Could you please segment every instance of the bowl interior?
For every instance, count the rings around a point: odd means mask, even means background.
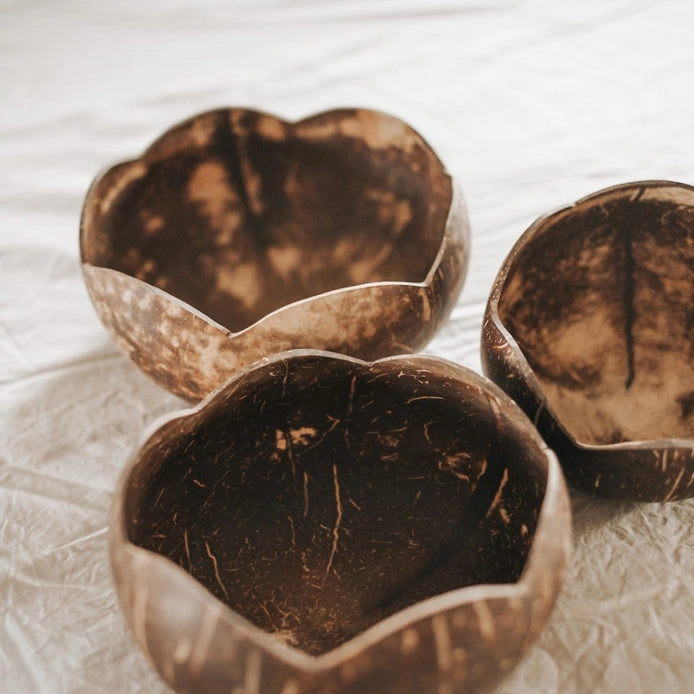
[[[499,298],[499,316],[524,353],[557,417],[578,442],[598,445],[637,440],[694,436],[694,192],[686,187],[646,184],[621,187],[592,197],[543,221],[518,249]]]
[[[367,366],[350,362],[306,358],[297,362],[273,364],[248,375],[230,392],[218,395],[206,408],[161,430],[143,450],[126,483],[123,502],[128,540],[173,560],[234,611],[289,644],[313,655],[329,651],[396,611],[431,596],[473,584],[514,582],[519,578],[526,560],[546,487],[546,459],[534,436],[508,425],[488,394],[442,375],[394,361]]]
[[[91,264],[115,269],[151,284],[179,298],[234,332],[241,330],[272,311],[294,301],[339,288],[378,281],[424,281],[442,243],[451,196],[450,180],[433,153],[417,134],[397,119],[367,111],[337,111],[292,125],[263,114],[240,110],[220,110],[199,116],[166,133],[139,161],[112,170],[101,180],[84,247],[83,258]]]

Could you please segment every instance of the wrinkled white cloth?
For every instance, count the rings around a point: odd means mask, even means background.
[[[577,4],[540,0],[270,0],[62,1],[0,0],[0,643],[0,691],[10,693],[167,692],[128,634],[111,583],[106,542],[109,503],[120,471],[148,422],[183,403],[149,381],[112,345],[88,301],[77,260],[80,205],[92,177],[107,164],[136,155],[169,125],[210,107],[245,104],[292,119],[335,106],[361,105],[388,111],[415,126],[432,145],[464,190],[473,224],[473,250],[467,284],[449,322],[425,351],[480,369],[479,338],[483,309],[495,272],[516,239],[536,216],[605,186],[635,179],[664,178],[694,183],[692,100],[694,4],[687,0],[589,0]],[[614,503],[574,496],[574,552],[564,589],[549,624],[523,662],[501,685],[499,693],[600,694],[687,694],[694,691],[694,500],[665,504]]]

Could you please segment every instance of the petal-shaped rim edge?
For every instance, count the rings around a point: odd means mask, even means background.
[[[461,192],[433,150],[417,131],[400,119],[381,112],[368,109],[337,109],[316,114],[292,123],[252,109],[222,108],[198,114],[169,129],[148,148],[141,157],[108,168],[94,180],[85,198],[80,223],[80,249],[84,280],[97,313],[111,334],[122,345],[130,341],[128,336],[118,339],[124,328],[118,329],[108,310],[99,309],[100,297],[91,274],[98,272],[102,283],[109,285],[128,283],[139,295],[151,297],[148,301],[167,305],[180,315],[190,315],[190,325],[204,321],[207,325],[204,332],[216,335],[218,340],[231,340],[229,350],[235,349],[234,337],[254,335],[257,331],[273,331],[285,319],[290,322],[295,319],[294,312],[300,312],[316,301],[325,302],[342,295],[364,296],[380,290],[402,292],[402,303],[411,300],[420,300],[431,317],[403,344],[387,345],[377,354],[356,356],[381,357],[387,354],[417,351],[430,340],[451,312],[461,291],[467,274],[470,246],[470,227],[465,203]],[[132,180],[147,173],[147,157],[162,156],[168,142],[179,130],[220,112],[231,114],[249,113],[270,118],[293,127],[318,121],[353,116],[360,113],[367,113],[391,122],[402,129],[425,149],[439,166],[450,187],[449,205],[438,251],[424,280],[416,282],[394,281],[375,282],[353,285],[321,293],[284,305],[237,332],[232,332],[189,304],[160,289],[126,274],[89,263],[89,245],[94,242],[91,233],[95,209]],[[210,391],[206,377],[199,381],[193,380],[186,386],[167,376],[157,376],[141,354],[138,358],[130,356],[152,378],[162,386],[188,399],[198,399]],[[335,349],[335,344],[297,344],[295,335],[282,349],[304,348]],[[264,354],[253,354],[239,360],[244,367]],[[218,384],[215,376],[213,387]]]
[[[594,457],[596,469],[603,466],[601,460],[624,454],[641,456],[658,452],[656,464],[665,464],[670,453],[682,452],[685,458],[694,458],[694,438],[665,437],[657,439],[632,440],[608,444],[591,444],[579,441],[567,430],[550,405],[531,367],[516,340],[501,319],[499,313],[499,302],[519,250],[531,239],[551,226],[560,218],[587,203],[592,203],[602,197],[633,189],[678,189],[694,195],[694,186],[669,180],[651,179],[623,183],[608,187],[582,197],[572,204],[561,206],[536,218],[515,243],[507,255],[495,279],[486,305],[482,334],[482,359],[484,371],[489,376],[491,370],[488,365],[491,360],[489,352],[495,348],[489,344],[488,324],[492,325],[516,361],[514,370],[519,376],[533,401],[534,412],[526,411],[527,416],[531,418],[549,444],[557,449],[568,446],[585,458]],[[590,484],[582,482],[577,485],[589,493],[608,497],[631,498],[644,501],[666,501],[688,497],[694,492],[694,474],[688,481],[684,479],[685,469],[684,461],[672,484],[669,480],[666,490],[643,490],[637,493],[630,492],[624,481],[615,482],[607,492],[598,489],[601,473],[590,473]],[[574,479],[560,452],[562,463],[570,483],[574,485]],[[622,477],[620,470],[614,469],[615,479]],[[502,383],[495,381],[506,391],[510,384]],[[553,441],[558,435],[560,443]],[[508,364],[509,359],[501,357]]]
[[[570,554],[571,534],[571,514],[568,494],[561,469],[555,455],[546,445],[517,404],[494,383],[461,365],[436,357],[399,355],[370,362],[325,351],[301,349],[273,355],[240,372],[211,394],[191,408],[165,415],[150,425],[142,435],[135,452],[122,472],[111,512],[109,542],[113,571],[117,574],[116,557],[120,551],[126,550],[134,561],[139,556],[157,564],[203,602],[215,605],[215,611],[246,639],[287,666],[309,674],[325,672],[362,653],[411,624],[464,605],[498,598],[521,602],[530,601],[539,592],[544,592],[540,628],[556,602]],[[351,362],[368,368],[374,365],[408,361],[457,373],[459,378],[480,387],[488,396],[495,397],[517,421],[527,424],[527,432],[544,454],[547,467],[547,482],[534,536],[522,574],[517,583],[476,585],[458,589],[423,600],[390,616],[336,648],[318,656],[312,656],[290,646],[283,644],[220,602],[186,571],[165,557],[132,544],[127,537],[120,501],[130,475],[137,464],[139,451],[158,432],[168,425],[195,415],[255,368],[283,360],[310,355]],[[522,655],[540,631],[530,616],[526,641],[518,657]],[[554,570],[547,575],[547,555],[550,551]]]
[[[232,332],[189,304],[162,290],[157,289],[157,293],[168,298],[177,305],[193,313],[231,336],[243,334],[273,315],[280,313],[292,306],[309,302],[317,297],[374,286],[408,286],[426,288],[431,286],[451,246],[462,245],[464,256],[458,286],[452,293],[456,298],[462,288],[467,271],[471,235],[465,202],[462,193],[431,146],[417,131],[399,118],[381,111],[363,108],[338,108],[316,113],[295,121],[288,121],[270,113],[242,107],[224,107],[199,113],[171,127],[146,148],[141,156],[107,167],[95,177],[88,190],[82,207],[79,236],[81,261],[83,265],[94,266],[88,259],[91,229],[92,208],[107,197],[118,193],[119,187],[147,174],[146,161],[154,154],[158,156],[169,139],[182,128],[190,126],[198,120],[220,112],[236,112],[271,118],[282,124],[295,127],[330,118],[338,118],[356,112],[366,112],[391,121],[403,127],[425,147],[440,167],[451,186],[448,213],[438,251],[424,281],[392,281],[370,282],[352,285],[311,296],[285,305],[267,314],[255,322],[239,331]],[[108,268],[103,268],[119,274],[125,274]]]

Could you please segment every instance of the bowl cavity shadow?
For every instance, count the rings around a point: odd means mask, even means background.
[[[302,351],[274,357],[238,376],[198,408],[176,417],[153,432],[126,472],[115,506],[111,535],[112,562],[122,604],[136,638],[164,678],[179,691],[229,691],[243,683],[256,660],[263,692],[439,692],[442,685],[482,692],[513,666],[541,629],[557,596],[568,552],[569,509],[558,464],[519,409],[488,381],[448,362],[424,357],[399,357],[368,363],[318,352]],[[173,614],[163,608],[166,602],[179,605]],[[197,648],[206,655],[191,659]]]
[[[558,453],[570,484],[597,495],[650,500],[668,500],[693,495],[694,481],[694,188],[666,181],[643,181],[608,188],[536,221],[516,244],[498,275],[488,303],[483,334],[483,361],[486,373],[513,396],[536,423],[548,444]]]

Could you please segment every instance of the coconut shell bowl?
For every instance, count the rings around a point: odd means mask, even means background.
[[[240,368],[270,354],[294,348],[326,349],[370,360],[389,355],[416,351],[428,342],[453,307],[466,275],[469,245],[469,226],[462,198],[434,152],[412,128],[390,115],[362,109],[333,110],[293,123],[256,111],[231,108],[202,113],[170,129],[137,159],[118,164],[98,177],[88,192],[83,209],[80,238],[84,277],[96,310],[118,344],[142,370],[167,389],[193,401],[208,394]]]
[[[462,367],[438,359],[407,355],[369,362],[324,352],[300,350],[270,357],[241,372],[196,407],[170,416],[155,427],[125,470],[114,503],[110,535],[112,566],[121,603],[134,637],[162,678],[179,692],[243,692],[247,694],[430,694],[486,691],[515,665],[540,631],[557,597],[567,559],[571,514],[559,463],[516,404],[490,381]]]
[[[681,499],[694,496],[694,187],[662,180],[623,184],[596,193],[534,222],[513,248],[496,279],[487,305],[482,341],[484,371],[520,404],[562,463],[569,484],[598,496],[650,501]]]

